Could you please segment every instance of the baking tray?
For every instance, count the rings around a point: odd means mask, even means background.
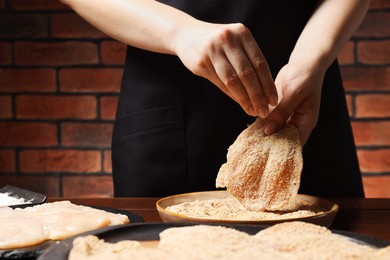
[[[36,259],[40,255],[48,248],[53,245],[59,242],[57,241],[49,240],[34,246],[15,249],[0,250],[0,259]],[[132,212],[113,208],[96,206],[89,206],[91,207],[113,213],[119,213],[128,216],[130,223],[144,223],[144,218]],[[115,225],[111,227],[116,227]]]
[[[0,193],[7,194],[11,197],[20,199],[23,198],[28,203],[22,204],[12,205],[8,205],[9,207],[14,208],[22,208],[36,205],[44,203],[46,200],[46,195],[35,192],[10,185],[6,185],[1,188],[0,189]]]
[[[83,233],[77,236],[71,237],[49,247],[43,254],[39,256],[38,260],[50,260],[54,259],[59,260],[63,260],[67,259],[74,239],[79,236],[91,235],[95,235],[101,239],[103,239],[107,242],[115,243],[119,241],[126,240],[151,241],[159,241],[159,234],[167,228],[197,225],[199,223],[139,223],[137,224],[123,225],[112,227],[108,227],[98,230]],[[363,235],[350,232],[335,230],[331,231],[335,233],[347,237],[357,243],[379,248],[380,248],[390,245],[389,242]],[[270,226],[251,225],[229,224],[205,224],[208,225],[217,225],[229,227],[252,235]]]

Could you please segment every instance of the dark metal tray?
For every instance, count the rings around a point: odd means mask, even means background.
[[[36,205],[44,203],[46,200],[46,195],[35,192],[17,187],[10,185],[6,185],[1,188],[0,189],[0,193],[7,194],[11,197],[21,199],[22,197],[25,201],[29,201],[27,203],[23,204],[13,205],[9,205],[10,207],[15,208],[22,208]]]
[[[49,240],[35,246],[6,250],[0,250],[0,259],[36,259],[40,255],[48,248],[52,245],[59,243],[58,241]],[[119,213],[128,216],[131,223],[140,223],[144,222],[144,218],[134,213],[129,211],[106,207],[91,206],[91,207],[113,213]],[[93,231],[97,232],[99,229]],[[51,258],[54,259],[56,258]]]
[[[199,225],[199,223],[141,223],[139,224],[122,225],[113,227],[108,227],[101,229],[84,233],[79,235],[78,236],[82,236],[91,234],[97,236],[101,239],[103,239],[108,242],[114,243],[123,240],[137,240],[142,241],[159,240],[159,233],[168,228],[195,225]],[[72,246],[73,241],[77,236],[75,236],[64,240],[57,244],[50,246],[37,260],[49,260],[54,259],[63,260],[67,259]],[[380,248],[390,244],[386,241],[377,239],[367,236],[344,231],[332,230],[335,233],[346,237],[358,243]],[[253,235],[269,226],[248,225],[232,224],[207,224],[210,225],[220,225],[237,229],[238,230]]]

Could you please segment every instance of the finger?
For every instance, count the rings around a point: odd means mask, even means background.
[[[310,112],[306,113],[297,112],[297,111],[293,112],[291,116],[288,121],[288,122],[297,127],[298,131],[299,132],[302,146],[304,146],[310,136],[312,131],[316,125],[318,120],[318,114],[314,110],[310,110]]]
[[[213,66],[209,60],[206,65],[207,71],[203,74],[205,74],[208,80],[218,87],[221,91],[227,95],[233,100],[239,104],[240,104],[238,100],[236,98],[232,93],[225,85],[221,80],[217,74]],[[242,107],[245,112],[249,115],[254,116],[256,116],[256,114],[253,110],[249,110],[243,107]]]
[[[228,31],[224,33],[223,42],[223,49],[226,56],[231,66],[234,70],[253,107],[257,114],[263,118],[267,117],[268,113],[268,102],[266,97],[263,91],[255,70],[252,65],[241,45],[240,40],[232,31]]]
[[[295,112],[293,112],[288,122],[296,127],[299,133],[302,146],[306,143],[311,133],[312,129],[310,129],[308,128],[306,123],[305,122],[305,115],[301,113]],[[306,120],[307,122],[307,117]]]
[[[253,107],[257,114],[264,118],[268,116],[268,105],[267,98],[264,93],[255,71],[245,53],[242,49],[238,48],[229,49],[229,47],[226,48],[227,57],[231,65],[235,71],[239,79],[241,84],[246,92]]]
[[[256,73],[257,77],[260,82],[263,91],[267,99],[268,104],[273,105],[271,106],[276,106],[278,101],[278,96],[276,87],[273,79],[267,62],[262,52],[249,30],[248,30],[243,34],[244,36],[241,41],[242,46],[246,53],[247,57],[249,57],[250,62]]]
[[[294,99],[292,95],[286,95],[285,94],[279,103],[270,114],[267,119],[265,130],[264,129],[265,134],[270,135],[280,130],[280,129],[290,117],[295,109],[297,108],[297,101],[295,100]]]
[[[231,65],[224,53],[220,53],[212,56],[211,59],[215,72],[223,86],[225,86],[221,88],[226,88],[229,92],[233,96],[235,101],[239,103],[242,108],[250,115],[257,115],[253,107],[249,97],[246,91],[234,69]]]

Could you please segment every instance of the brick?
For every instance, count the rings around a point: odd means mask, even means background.
[[[60,196],[59,182],[57,176],[51,176],[37,175],[39,176],[22,174],[20,175],[7,175],[0,175],[0,187],[6,185],[6,184],[15,186],[36,192],[44,194],[48,197],[56,197]]]
[[[71,10],[68,6],[63,4],[59,1],[55,0],[27,0],[29,1],[23,0],[13,0],[8,2],[10,2],[10,4],[11,8],[15,10],[20,10],[24,11],[29,10]]]
[[[0,34],[2,38],[12,39],[19,38],[40,38],[48,36],[48,20],[46,15],[36,14],[0,14]]]
[[[34,146],[38,147],[45,146],[52,146],[57,144],[57,129],[55,124],[46,123],[26,122],[0,122],[0,146],[19,146],[23,147],[28,146]]]
[[[10,64],[12,60],[11,51],[11,44],[10,44],[6,42],[0,42],[0,65],[8,65]]]
[[[355,113],[354,108],[354,103],[353,105],[354,99],[354,97],[352,95],[348,94],[347,93],[346,98],[347,104],[349,116],[352,117],[353,117]]]
[[[350,41],[348,42],[347,42],[340,53],[339,52],[338,59],[340,65],[344,65],[353,64],[354,62],[355,43],[351,41]]]
[[[111,154],[111,150],[106,150],[108,151],[104,151],[104,162],[103,167],[104,167],[103,169],[105,173],[112,173],[112,165]]]
[[[363,178],[363,182],[365,194],[366,199],[367,198],[390,198],[390,188],[389,190],[390,184],[390,176],[364,176]]]
[[[355,33],[353,37],[377,37],[381,38],[384,37],[388,37],[390,34],[390,12],[368,12],[368,13],[364,20],[357,31]]]
[[[67,150],[45,149],[43,150],[24,150],[20,151],[19,156],[20,170],[24,173],[42,173],[53,172],[76,173],[95,173],[101,171],[101,155],[100,151],[74,150]]]
[[[115,119],[116,112],[118,100],[118,97],[116,96],[104,96],[100,98],[100,117],[103,119]]]
[[[113,92],[118,93],[120,88],[122,73],[123,69],[111,68],[82,69],[75,69],[62,69],[59,74],[60,86],[60,90],[64,92]]]
[[[94,96],[85,95],[79,96],[63,95],[65,96],[55,95],[21,95],[16,97],[15,106],[16,114],[16,118],[21,119],[93,119],[97,117],[97,102]]]
[[[107,37],[105,34],[98,30],[75,13],[60,13],[51,15],[51,37],[68,38],[100,38]]]
[[[390,128],[390,121],[374,121],[372,122],[352,122],[352,126],[356,144],[359,146],[377,146],[390,145],[390,134],[389,136]]]
[[[61,123],[61,135],[62,145],[67,146],[97,147],[110,147],[112,134],[113,124],[109,123]]]
[[[388,94],[361,94],[356,96],[356,118],[385,118],[390,117],[390,93]],[[390,128],[389,131],[390,133]]]
[[[63,196],[68,197],[113,197],[113,188],[112,177],[109,175],[80,176],[75,176],[64,176],[62,180],[62,185]]]
[[[378,10],[383,9],[390,8],[390,1],[386,0],[373,0],[375,1],[371,1],[370,6],[370,10]]]
[[[0,119],[5,119],[12,118],[13,114],[12,109],[12,100],[11,96],[0,96]]]
[[[344,86],[347,91],[358,91],[367,90],[371,91],[378,90],[390,90],[390,67],[342,67],[341,70],[343,81]]]
[[[375,64],[379,65],[384,64],[389,64],[390,62],[390,40],[383,40],[379,41],[362,41],[358,43],[358,60],[360,63],[369,64]]]
[[[15,63],[18,65],[52,65],[56,66],[63,65],[75,65],[98,64],[98,53],[96,44],[91,42],[79,41],[55,42],[30,42],[24,41],[22,42],[16,42],[14,47],[15,53]]]
[[[19,68],[15,69],[0,69],[0,92],[12,93],[23,92],[52,92],[56,90],[56,73],[54,69],[23,69]]]
[[[127,47],[125,44],[115,41],[103,41],[100,46],[101,54],[101,60],[103,64],[108,64],[123,65],[125,62],[126,53]]]
[[[390,149],[380,149],[376,150],[359,150],[358,152],[359,164],[362,171],[362,172],[375,173],[383,173],[390,172]]]
[[[15,172],[15,153],[13,150],[7,149],[0,149],[0,172],[3,173],[10,173]],[[1,179],[1,174],[0,177]]]

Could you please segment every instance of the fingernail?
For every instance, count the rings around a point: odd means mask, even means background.
[[[258,108],[257,109],[258,115],[262,118],[264,119],[265,118],[268,116],[268,108],[267,108],[263,106],[262,106]]]
[[[248,110],[248,112],[247,113],[252,116],[256,116],[256,112],[253,107],[249,107]]]
[[[274,122],[269,122],[266,126],[264,130],[265,134],[268,135],[272,135],[275,131],[276,133],[277,128],[277,124]]]
[[[272,94],[269,98],[269,101],[270,105],[275,106],[277,105],[278,101],[278,99],[276,95]]]

